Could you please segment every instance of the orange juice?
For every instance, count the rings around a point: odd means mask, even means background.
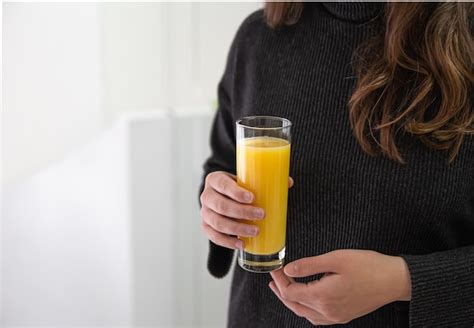
[[[246,252],[257,255],[267,255],[276,253],[282,250],[285,246],[288,187],[290,156],[290,143],[284,139],[269,137],[256,137],[239,140],[237,144],[237,183],[251,192],[255,195],[253,205],[263,208],[265,212],[264,220],[255,220],[249,222],[259,227],[259,234],[255,237],[238,237],[244,241]],[[247,219],[241,222],[249,223]]]

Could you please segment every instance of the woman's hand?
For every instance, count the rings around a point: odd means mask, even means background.
[[[411,299],[411,287],[409,270],[404,260],[400,257],[390,256],[367,250],[337,250],[319,256],[304,258],[290,263],[282,269],[271,273],[273,280],[269,286],[279,299],[292,311],[297,315],[305,318],[315,325],[327,325],[345,323],[369,313],[386,304],[396,301],[407,301]],[[326,273],[321,279],[313,281],[307,284],[295,282],[293,278],[310,276],[319,273]]]
[[[201,225],[204,232],[211,241],[218,245],[233,249],[237,248],[244,249],[243,241],[236,238],[236,236],[249,237],[253,237],[259,234],[257,226],[240,222],[236,220],[258,220],[263,219],[265,214],[263,209],[250,205],[254,199],[254,195],[249,191],[239,186],[234,175],[221,171],[217,171],[207,175],[205,182],[205,187],[200,197],[201,203]],[[290,177],[289,184],[289,188],[293,185],[293,181]]]

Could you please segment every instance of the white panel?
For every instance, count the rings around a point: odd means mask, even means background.
[[[182,260],[175,263],[178,283],[176,287],[176,292],[178,299],[175,309],[178,320],[175,326],[212,327],[224,327],[226,323],[227,309],[230,287],[230,275],[223,279],[216,279],[210,276],[207,267],[208,241],[200,227],[200,222],[198,200],[198,192],[202,179],[202,166],[208,155],[208,137],[212,117],[208,115],[202,116],[195,115],[176,119],[175,128],[174,148],[178,150],[175,159],[175,184],[178,188],[175,201],[177,232],[175,240],[176,257]]]
[[[198,225],[193,225],[193,234],[196,236],[194,240],[194,265],[196,269],[195,282],[196,289],[195,306],[197,315],[195,323],[196,327],[225,327],[226,323],[228,306],[230,293],[231,272],[225,278],[217,279],[211,276],[207,269],[208,241]],[[208,137],[213,117],[211,116],[204,116],[199,119],[190,118],[189,121],[193,120],[193,126],[192,133],[194,142],[192,154],[193,158],[190,163],[192,174],[192,186],[191,191],[186,194],[189,203],[192,198],[198,196],[192,194],[200,185],[202,181],[202,166],[205,160],[209,155],[209,142]],[[196,210],[192,208],[190,216],[193,222],[200,220],[197,210],[198,206],[196,204]],[[184,218],[186,221],[190,218]]]
[[[177,282],[175,292],[177,296],[174,309],[176,320],[176,325],[183,326],[191,326],[195,323],[198,316],[195,309],[198,297],[197,290],[200,283],[196,278],[204,263],[196,263],[197,241],[202,234],[195,228],[199,226],[198,197],[198,187],[193,182],[194,173],[192,169],[192,165],[197,142],[196,129],[194,124],[199,122],[196,117],[188,118],[182,117],[173,119],[174,125],[174,138],[172,139],[173,147],[176,151],[173,158],[174,168],[174,184],[176,188],[173,203],[175,210],[175,236],[172,248],[176,251],[174,255],[179,260],[175,262],[176,278]]]
[[[111,326],[126,325],[130,324],[130,248],[125,151],[125,137],[122,128],[116,127],[102,135],[93,143],[87,145],[63,161],[57,163],[25,182],[2,190],[3,209],[2,214],[3,233],[1,237],[3,266],[2,284],[3,288],[3,326],[46,326],[67,327],[80,325],[88,327],[106,325]]]
[[[131,221],[131,249],[133,278],[132,282],[134,326],[172,326],[174,319],[173,306],[175,302],[175,284],[176,264],[180,259],[175,258],[174,242],[176,217],[174,213],[173,202],[173,195],[175,188],[173,179],[174,167],[173,156],[176,150],[172,148],[172,123],[170,119],[162,118],[143,118],[131,119],[129,126],[129,173],[130,177]]]

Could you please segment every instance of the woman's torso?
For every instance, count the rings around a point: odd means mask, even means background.
[[[250,115],[270,115],[288,118],[293,122],[291,166],[290,173],[296,182],[289,195],[286,259],[288,263],[298,258],[312,256],[333,250],[346,248],[374,250],[386,254],[424,254],[447,249],[474,242],[470,236],[474,235],[474,226],[465,215],[466,205],[470,196],[474,194],[474,138],[467,137],[455,162],[449,165],[445,153],[428,149],[416,139],[407,135],[400,138],[399,143],[407,164],[403,165],[381,156],[371,157],[363,152],[354,137],[350,128],[347,103],[355,84],[351,61],[354,49],[381,25],[377,20],[360,22],[352,18],[336,17],[319,4],[314,4],[306,8],[301,20],[294,26],[278,30],[266,28],[261,11],[254,14],[241,27],[241,42],[236,51],[232,112],[234,119]],[[269,276],[248,273],[235,266],[229,314],[229,327],[301,327],[312,326],[305,319],[297,317],[282,305],[268,288]],[[408,323],[407,304],[398,303],[388,305],[362,318],[352,321],[348,326],[359,327],[404,327]]]

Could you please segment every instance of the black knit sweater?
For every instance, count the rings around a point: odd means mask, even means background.
[[[383,28],[384,5],[375,3],[325,3],[306,4],[301,20],[294,26],[272,29],[265,24],[262,11],[255,12],[243,22],[232,44],[225,72],[218,89],[219,105],[211,135],[212,154],[204,166],[205,174],[219,170],[235,173],[235,120],[250,115],[269,115],[289,118],[293,124],[291,166],[290,173],[296,182],[289,193],[286,262],[339,249],[371,249],[385,254],[402,256],[408,264],[412,282],[412,301],[391,303],[344,326],[353,327],[474,327],[474,213],[472,209],[474,192],[474,137],[467,137],[455,162],[449,165],[445,153],[428,149],[414,137],[406,135],[397,140],[407,164],[401,165],[382,156],[371,157],[363,152],[353,135],[349,124],[347,103],[356,82],[351,62],[354,49],[379,28]],[[310,323],[291,312],[278,300],[268,287],[270,275],[248,273],[235,264],[228,318],[228,327],[311,327]],[[208,267],[213,276],[221,277],[227,274],[233,262],[233,251],[211,243]]]

